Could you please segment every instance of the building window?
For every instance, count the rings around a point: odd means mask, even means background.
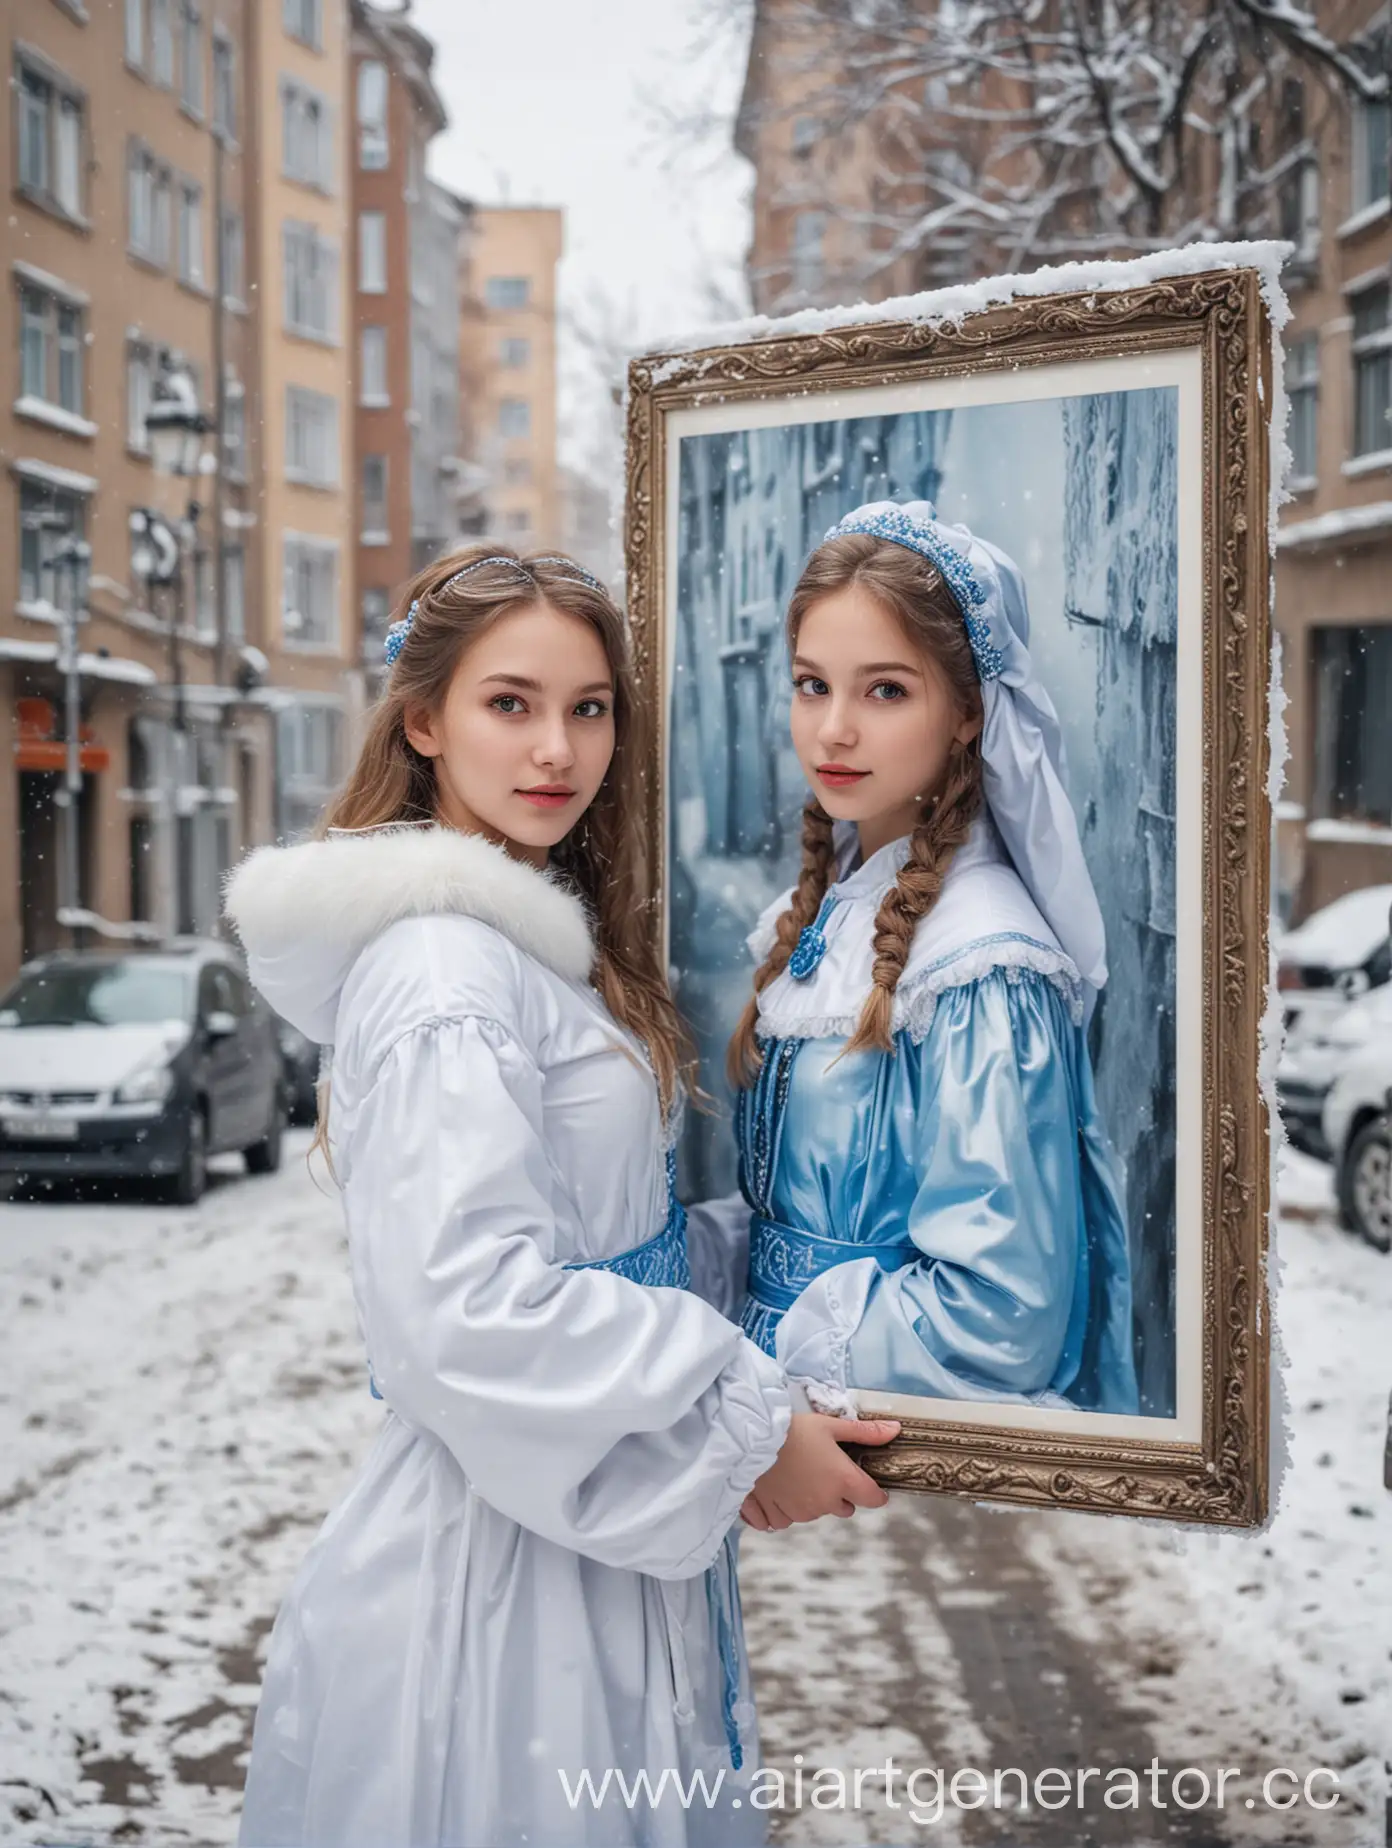
[[[287,533],[284,540],[282,628],[287,645],[310,647],[336,646],[338,641],[337,598],[337,548],[336,543]]]
[[[221,451],[224,472],[228,478],[240,481],[247,479],[245,392],[242,384],[234,377],[228,377],[224,387],[223,420]]]
[[[124,52],[127,63],[139,68],[144,64],[144,0],[124,0]]]
[[[287,35],[317,50],[322,46],[322,30],[321,0],[283,0],[283,27]]]
[[[180,280],[195,286],[202,286],[204,279],[204,262],[201,188],[189,181],[181,181],[179,187],[178,244],[178,272]]]
[[[213,59],[213,118],[215,128],[231,141],[236,136],[236,81],[235,48],[231,41],[220,33],[214,36],[212,55]]]
[[[1392,727],[1386,720],[1392,709],[1392,623],[1375,626],[1315,629],[1312,634],[1315,683],[1315,812],[1317,816],[1392,825]]]
[[[24,284],[19,290],[20,326],[20,390],[22,399],[41,401],[77,416],[82,416],[85,337],[83,308],[49,291]]]
[[[338,428],[338,404],[334,397],[291,384],[286,391],[286,439],[285,472],[288,480],[318,487],[333,487],[339,484]]]
[[[374,587],[363,590],[361,596],[361,657],[364,667],[381,668],[383,661],[382,651],[390,616],[390,594],[388,590]]]
[[[328,102],[320,94],[283,76],[280,85],[282,128],[282,170],[285,178],[326,191],[330,189],[332,177],[332,152]]]
[[[1278,197],[1280,236],[1295,244],[1295,261],[1309,263],[1318,255],[1320,236],[1320,192],[1318,163],[1311,157],[1303,157],[1290,167],[1280,182]]]
[[[387,328],[379,325],[368,325],[361,328],[360,367],[360,402],[365,405],[384,406],[389,404]]]
[[[508,398],[500,401],[498,416],[498,432],[502,438],[525,438],[531,434],[530,402],[526,399]]]
[[[389,539],[389,520],[387,498],[388,472],[388,459],[384,454],[363,455],[361,463],[361,490],[360,535],[362,543],[387,543]]]
[[[18,136],[18,176],[20,187],[37,202],[71,217],[81,217],[83,186],[84,104],[81,94],[19,60],[15,72],[14,89]]]
[[[485,302],[490,309],[503,310],[526,308],[530,298],[530,278],[523,276],[497,276],[488,278],[485,285]]]
[[[170,208],[172,184],[171,171],[140,143],[132,143],[129,150],[128,172],[129,247],[133,253],[160,267],[168,266],[170,247]]]
[[[151,75],[158,84],[172,86],[174,75],[174,36],[172,18],[172,0],[149,0],[150,50],[150,63]]]
[[[818,118],[811,116],[797,116],[792,122],[792,152],[799,157],[804,157],[810,154],[816,146],[821,135],[821,124]]]
[[[217,629],[215,588],[211,557],[206,548],[200,548],[194,556],[192,573],[193,587],[193,630],[202,640],[215,638]]]
[[[357,105],[359,166],[366,170],[382,170],[389,165],[388,109],[388,73],[386,65],[380,61],[366,60],[359,64],[357,76]]]
[[[241,544],[228,544],[222,548],[222,572],[225,625],[227,639],[235,643],[244,641],[246,632],[245,621],[245,558]]]
[[[1392,111],[1386,99],[1372,102],[1356,102],[1353,107],[1352,207],[1355,212],[1375,206],[1389,196],[1389,126],[1392,121]]]
[[[82,496],[22,478],[19,497],[20,543],[19,597],[22,604],[57,607],[56,572],[52,561],[55,549],[70,535],[85,536],[86,504]]]
[[[1292,453],[1292,484],[1313,482],[1317,474],[1317,422],[1319,375],[1319,334],[1311,333],[1292,341],[1285,355],[1285,381],[1289,404],[1289,440]]]
[[[139,454],[148,454],[149,442],[145,419],[150,407],[153,381],[157,368],[156,354],[149,345],[133,343],[127,347],[126,364],[127,448]]]
[[[336,707],[305,702],[281,708],[276,716],[276,751],[279,786],[278,831],[290,840],[309,831],[341,775],[344,727],[343,715]]]
[[[364,211],[359,213],[359,290],[364,293],[385,293],[387,288],[385,213],[378,211]]]
[[[502,340],[500,344],[500,362],[502,367],[508,369],[524,369],[530,362],[531,343],[529,339],[521,337],[510,337]]]
[[[225,300],[239,302],[243,300],[244,280],[244,234],[243,221],[239,213],[225,209],[222,216],[221,239],[221,288]]]
[[[1383,282],[1353,296],[1353,349],[1355,378],[1354,454],[1360,456],[1392,449],[1392,429],[1389,425],[1389,412],[1392,408],[1392,373],[1388,370],[1392,355],[1392,328],[1389,324],[1389,284]]]
[[[337,288],[338,260],[337,245],[310,225],[288,220],[283,227],[285,282],[285,325],[290,331],[313,338],[332,341],[337,332]]]
[[[819,211],[798,212],[794,218],[792,253],[792,278],[794,289],[803,294],[814,293],[822,287],[824,280],[824,243],[827,215]]]
[[[190,112],[201,115],[203,107],[203,26],[200,12],[193,0],[182,0],[181,17],[180,102]]]

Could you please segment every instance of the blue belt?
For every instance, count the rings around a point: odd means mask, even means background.
[[[686,1240],[686,1212],[680,1202],[673,1197],[669,1204],[667,1219],[661,1231],[641,1244],[609,1258],[571,1261],[563,1267],[568,1270],[599,1269],[610,1271],[638,1283],[655,1287],[690,1288],[691,1278]]]
[[[790,1307],[802,1290],[826,1269],[860,1257],[874,1256],[884,1270],[898,1269],[922,1255],[908,1237],[879,1243],[837,1239],[756,1215],[750,1221],[749,1294],[760,1306],[780,1313]]]

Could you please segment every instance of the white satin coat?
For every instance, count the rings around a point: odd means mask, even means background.
[[[429,830],[263,851],[234,878],[228,897],[258,988],[303,1031],[333,1041],[331,1131],[366,1357],[386,1404],[382,1428],[357,1480],[316,1538],[276,1621],[253,1743],[240,1838],[244,1848],[610,1848],[737,1844],[762,1839],[747,1787],[758,1761],[742,1646],[739,1650],[742,1772],[732,1771],[709,1568],[720,1559],[744,1495],[778,1453],[790,1416],[782,1370],[700,1295],[565,1264],[619,1254],[652,1237],[666,1213],[663,1131],[651,1072],[584,979],[575,899],[480,840]],[[719,1803],[624,1802],[613,1781],[600,1808],[565,1794],[587,1768],[597,1788],[606,1771],[725,1775]],[[693,1272],[729,1298],[731,1261],[703,1245]]]

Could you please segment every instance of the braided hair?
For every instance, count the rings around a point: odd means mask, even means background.
[[[786,624],[790,655],[807,610],[825,596],[856,583],[879,598],[900,622],[911,645],[931,658],[943,675],[961,715],[975,720],[982,712],[980,685],[960,609],[943,577],[929,561],[907,548],[868,535],[852,534],[830,540],[814,551],[791,596]],[[953,743],[941,788],[927,795],[897,879],[880,904],[873,931],[872,986],[846,1051],[893,1050],[893,1004],[918,924],[935,906],[954,854],[966,840],[984,799],[979,734],[966,744]],[[802,864],[790,906],[778,918],[773,946],[755,974],[752,994],[730,1043],[727,1072],[736,1089],[751,1084],[762,1062],[757,1037],[758,996],[786,967],[803,927],[814,920],[830,882],[832,847],[831,819],[814,798],[803,811]]]

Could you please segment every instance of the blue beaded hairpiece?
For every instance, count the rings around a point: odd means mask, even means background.
[[[974,573],[968,559],[941,536],[938,530],[898,509],[880,509],[870,514],[852,513],[833,525],[826,533],[823,542],[850,534],[866,534],[905,546],[929,560],[940,571],[960,609],[980,681],[997,679],[1003,668],[1003,655],[992,639],[987,618],[977,613],[987,601],[987,594]]]
[[[385,634],[383,649],[385,662],[388,667],[394,665],[412,628],[420,603],[419,597],[412,601],[405,617],[392,624]],[[501,555],[489,555],[467,565],[447,579],[436,594],[441,595],[472,572],[489,565],[507,566],[518,574],[535,582],[528,564],[518,559]],[[559,555],[540,555],[531,560],[531,564],[561,565],[568,568],[561,575],[572,581],[580,582],[602,595],[609,595],[604,585],[572,560]]]

